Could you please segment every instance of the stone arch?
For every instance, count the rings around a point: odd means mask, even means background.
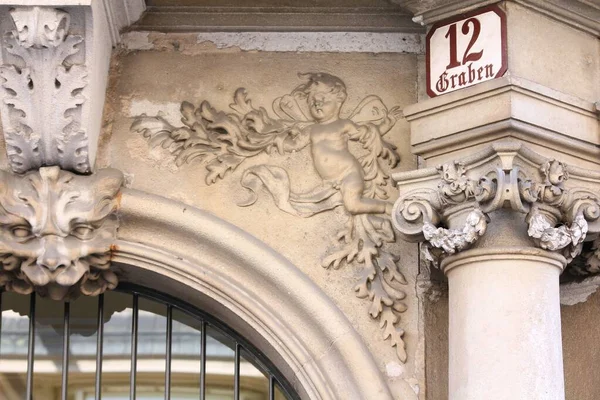
[[[213,215],[176,201],[130,189],[124,189],[120,201],[120,225],[117,242],[113,250],[113,261],[121,271],[122,279],[170,293],[215,315],[242,335],[250,339],[277,367],[290,381],[302,398],[319,399],[393,399],[391,394],[369,351],[348,320],[330,299],[315,284],[290,262],[263,243],[249,234]]]

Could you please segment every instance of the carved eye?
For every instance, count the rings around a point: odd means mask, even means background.
[[[88,225],[77,225],[71,230],[71,234],[81,239],[89,239],[92,235],[94,231],[93,228]]]
[[[27,238],[31,236],[32,236],[31,228],[28,226],[23,225],[19,225],[12,228],[12,234],[17,238]]]

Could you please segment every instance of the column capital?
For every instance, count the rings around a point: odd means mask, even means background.
[[[501,210],[522,214],[526,223],[530,245],[545,250],[560,253],[569,263],[581,253],[584,241],[596,241],[600,233],[600,172],[567,165],[561,161],[540,156],[521,144],[513,142],[496,142],[484,151],[468,158],[421,170],[394,174],[393,178],[397,181],[401,196],[395,203],[392,218],[395,228],[409,241],[426,241],[429,250],[426,254],[433,261],[469,248],[477,247],[477,242],[486,232],[488,225],[494,223],[494,213]],[[598,250],[595,246],[588,262],[591,268],[598,265]]]

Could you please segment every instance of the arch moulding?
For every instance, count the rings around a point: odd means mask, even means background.
[[[321,289],[285,258],[251,235],[211,214],[173,200],[131,189],[123,189],[120,201],[120,224],[116,244],[113,249],[113,261],[120,270],[121,279],[175,294],[182,299],[211,313],[248,338],[263,352],[290,381],[303,399],[392,399],[392,395],[366,346],[343,314]]]

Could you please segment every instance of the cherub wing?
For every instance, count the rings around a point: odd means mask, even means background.
[[[299,92],[293,92],[278,98],[274,101],[272,106],[274,112],[280,119],[300,122],[310,122],[310,118],[308,116],[310,114],[306,100],[303,94]]]
[[[386,189],[389,175],[384,170],[396,167],[400,159],[395,146],[387,141],[383,136],[388,133],[402,115],[400,108],[396,107],[389,110],[378,96],[371,95],[363,99],[349,117],[358,127],[349,138],[360,142],[367,153],[358,159],[363,167],[367,185],[365,194],[371,197],[385,199],[389,197]]]
[[[375,123],[381,121],[387,116],[388,110],[381,99],[374,95],[369,95],[363,99],[348,118],[358,124],[367,123]]]
[[[386,128],[388,128],[380,133],[383,135],[388,132],[398,119],[402,118],[402,113],[399,107],[394,107],[389,110],[378,96],[370,95],[363,99],[348,118],[359,125],[369,123]]]

